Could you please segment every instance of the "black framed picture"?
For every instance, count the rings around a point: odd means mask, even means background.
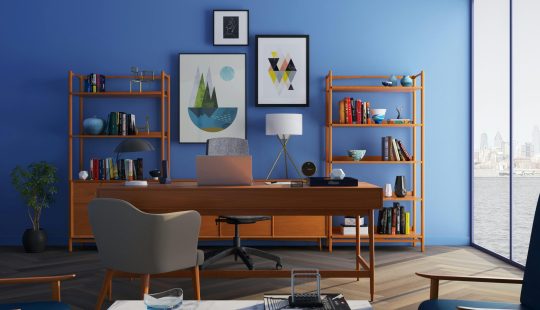
[[[213,53],[180,53],[179,58],[179,87],[180,91],[179,102],[179,132],[180,143],[206,143],[207,139],[221,137],[234,137],[246,139],[246,54],[240,53],[235,54]]]
[[[232,45],[243,46],[248,45],[249,39],[249,10],[214,10],[213,14],[214,26],[214,46],[223,45]]]
[[[309,35],[256,35],[257,62],[256,71],[256,95],[257,99],[256,106],[261,107],[283,106],[298,107],[309,107]]]

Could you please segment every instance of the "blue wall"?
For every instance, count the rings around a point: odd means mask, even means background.
[[[128,74],[130,66],[167,71],[172,75],[172,178],[194,178],[193,156],[204,153],[204,145],[178,144],[178,52],[247,52],[248,74],[248,135],[254,160],[254,177],[261,178],[266,175],[278,146],[274,137],[264,136],[264,114],[271,112],[298,112],[304,114],[304,135],[291,140],[290,150],[299,163],[311,159],[322,171],[324,156],[324,77],[331,68],[337,74],[410,74],[425,69],[427,82],[426,171],[426,223],[428,244],[469,244],[469,91],[470,49],[469,0],[452,1],[412,0],[363,1],[353,0],[331,1],[322,0],[228,1],[164,1],[19,1],[2,1],[0,13],[0,112],[2,116],[2,129],[0,171],[0,245],[19,244],[22,232],[29,224],[23,204],[9,182],[9,173],[15,165],[45,160],[56,164],[62,181],[57,201],[43,216],[42,226],[48,230],[51,244],[66,244],[68,229],[67,143],[67,73],[69,69],[81,73]],[[310,108],[255,108],[255,34],[310,34]],[[212,47],[212,13],[213,9],[250,9],[250,45],[246,47]],[[352,148],[367,147],[368,151],[377,153],[382,129],[359,130],[342,129],[343,142],[335,146],[336,153]],[[399,167],[384,167],[385,174],[374,167],[344,167],[349,174],[378,184],[393,183],[394,175],[408,172]],[[361,97],[389,110],[408,99],[398,94],[382,98],[367,94]],[[93,113],[104,117],[108,111],[121,109],[108,107],[106,103],[93,101],[87,116]],[[94,149],[88,156],[109,156],[115,144],[111,141]],[[404,131],[383,133],[401,136]]]

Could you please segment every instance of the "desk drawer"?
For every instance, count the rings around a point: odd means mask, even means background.
[[[279,237],[322,237],[326,235],[326,223],[325,216],[274,216],[274,236]]]
[[[215,219],[218,218],[215,216],[201,216],[201,225],[199,237],[218,237],[219,235],[219,225],[216,225]]]
[[[89,222],[87,205],[91,200],[95,198],[97,189],[100,185],[100,183],[91,183],[73,182],[73,207],[72,211],[73,227],[72,236],[83,236],[92,235],[91,227]]]

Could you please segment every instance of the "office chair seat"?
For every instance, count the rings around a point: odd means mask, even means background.
[[[221,218],[223,222],[224,221],[229,224],[250,224],[255,223],[259,221],[271,220],[271,216],[230,216],[224,215],[226,216],[220,216],[220,220]]]
[[[428,300],[421,303],[418,310],[456,310],[458,306],[462,307],[493,309],[503,309],[526,310],[533,310],[522,305],[516,304],[505,303],[495,302],[477,301],[463,300],[453,300],[438,299],[434,300]]]

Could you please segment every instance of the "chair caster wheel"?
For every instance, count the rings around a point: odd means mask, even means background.
[[[277,263],[276,266],[276,270],[282,270],[283,267],[281,263]]]

